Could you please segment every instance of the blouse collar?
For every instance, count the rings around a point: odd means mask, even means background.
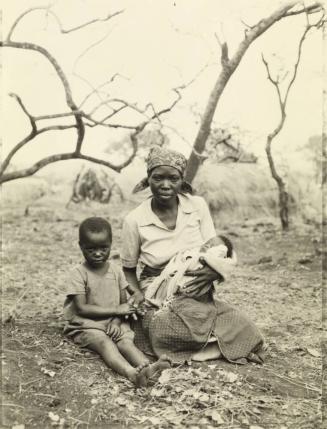
[[[161,227],[164,225],[153,211],[151,206],[152,196],[143,202],[142,213],[142,218],[138,225],[145,226],[153,224]],[[178,206],[178,210],[180,210],[184,213],[189,214],[197,210],[197,209],[192,203],[188,195],[182,194],[178,194],[179,203]]]

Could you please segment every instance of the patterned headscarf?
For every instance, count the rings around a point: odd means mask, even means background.
[[[170,166],[176,168],[181,174],[183,176],[187,163],[185,156],[179,152],[172,150],[166,149],[159,146],[154,146],[150,151],[146,160],[147,164],[147,170],[148,174],[155,168],[161,166]]]
[[[137,184],[133,190],[133,193],[139,192],[145,189],[149,186],[148,178],[152,170],[157,167],[162,166],[168,166],[173,167],[179,171],[182,177],[183,177],[186,167],[187,161],[184,155],[179,152],[172,150],[160,147],[161,146],[156,146],[150,149],[148,156],[146,160],[148,177],[144,178]],[[190,184],[183,180],[182,187],[181,189],[183,193],[193,193],[193,190]]]

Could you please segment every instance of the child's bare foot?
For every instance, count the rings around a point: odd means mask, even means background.
[[[144,368],[144,372],[146,373],[148,380],[149,381],[154,381],[158,379],[163,370],[171,368],[172,363],[171,359],[168,356],[164,355],[159,358],[159,360],[148,366]]]
[[[136,368],[135,369],[135,379],[131,381],[133,381],[137,387],[146,387],[148,384],[148,379],[146,371],[147,368],[149,367],[150,363],[151,362],[147,361],[140,365]]]
[[[164,355],[159,358],[159,360],[152,364],[146,363],[136,368],[136,372],[137,372],[134,383],[135,383],[137,387],[146,387],[150,381],[154,381],[160,376],[161,372],[165,369],[171,368],[172,363],[169,357]]]

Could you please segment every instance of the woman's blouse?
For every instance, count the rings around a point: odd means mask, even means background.
[[[124,221],[122,233],[122,251],[121,253],[122,265],[127,268],[134,268],[139,263],[155,268],[160,268],[164,265],[178,252],[193,248],[200,247],[209,240],[216,237],[216,233],[209,209],[205,201],[202,197],[185,194],[179,194],[178,215],[177,213],[176,225],[174,229],[169,229],[158,217],[152,210],[151,205],[152,197],[146,200],[128,214]]]

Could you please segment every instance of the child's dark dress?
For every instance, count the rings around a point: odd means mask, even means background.
[[[121,269],[110,261],[106,274],[100,275],[92,271],[83,263],[76,266],[70,271],[67,287],[66,299],[64,305],[64,317],[67,322],[64,328],[64,334],[72,338],[78,344],[82,347],[87,347],[100,341],[107,336],[106,332],[108,325],[115,317],[108,317],[96,319],[88,319],[77,315],[73,300],[74,295],[86,295],[86,304],[91,304],[103,307],[110,307],[117,306],[122,303],[121,298],[121,293],[128,285]],[[125,321],[121,323],[121,335],[116,342],[127,338],[133,340],[134,334],[130,327],[129,323]]]

